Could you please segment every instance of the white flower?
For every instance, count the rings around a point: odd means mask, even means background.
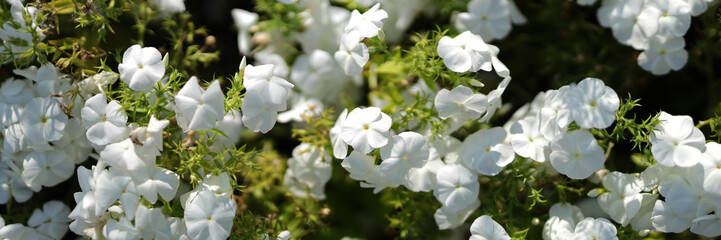
[[[278,115],[277,121],[281,123],[286,123],[291,121],[300,122],[305,122],[305,117],[312,116],[318,116],[323,112],[324,108],[324,104],[320,100],[313,98],[307,99],[302,96],[300,96],[295,100],[291,109]]]
[[[669,208],[676,214],[684,218],[691,219],[704,216],[715,210],[721,202],[721,196],[716,193],[706,192],[703,188],[703,183],[704,171],[702,165],[697,165],[682,170],[679,178],[668,177],[673,179],[667,185],[662,193],[668,208]]]
[[[124,52],[122,62],[118,67],[121,80],[125,83],[132,89],[136,91],[147,92],[153,89],[154,84],[161,80],[165,73],[165,64],[162,60],[162,56],[156,48],[152,47],[145,47],[143,48],[139,45],[133,45]]]
[[[19,172],[11,171],[4,171],[5,175],[0,175],[0,179],[5,181],[0,181],[0,204],[6,204],[10,199],[11,195],[15,201],[22,203],[28,201],[35,191],[40,189],[33,189],[28,186]],[[6,165],[3,163],[0,163],[0,165]],[[2,169],[7,169],[7,166],[6,166]]]
[[[710,142],[706,144],[705,157],[700,159],[700,163],[701,163],[704,169],[704,178],[703,187],[705,191],[712,193],[721,194],[721,144]]]
[[[325,51],[316,49],[309,53],[297,57],[292,67],[290,79],[301,91],[305,96],[322,99],[327,102],[336,101],[339,97],[342,90],[351,83],[351,78],[346,76],[331,54]]]
[[[232,197],[233,189],[231,185],[230,186],[231,181],[229,177],[227,172],[223,172],[217,175],[213,174],[207,174],[203,180],[200,184],[196,189],[201,190],[206,190],[214,192],[217,195],[221,195],[227,197]]]
[[[208,130],[214,127],[216,121],[221,120],[224,116],[224,95],[221,89],[218,81],[214,81],[205,91],[201,88],[196,77],[191,77],[175,97],[176,110],[176,114],[180,116],[183,120],[178,120],[178,124],[182,127],[184,131],[195,130]]]
[[[153,1],[157,8],[159,10],[163,13],[170,14],[178,13],[186,11],[185,7],[184,0],[153,0]]]
[[[122,217],[118,220],[114,219],[108,219],[106,223],[102,227],[102,235],[108,239],[113,240],[119,240],[136,239],[140,238],[139,234],[137,230],[130,221],[127,217]]]
[[[52,142],[55,148],[64,150],[67,157],[77,164],[85,161],[88,157],[92,150],[92,148],[86,136],[86,131],[80,119],[76,118],[70,118],[65,128],[65,133],[60,140]]]
[[[33,228],[24,226],[21,224],[10,224],[12,225],[3,226],[0,230],[0,239],[14,240],[37,239],[48,239],[47,237],[41,238],[44,236],[40,234]]]
[[[143,239],[170,239],[171,231],[170,224],[165,217],[162,212],[162,208],[148,208],[142,205],[140,205],[137,209],[135,216],[134,223],[134,228],[138,233],[139,237]]]
[[[490,59],[485,58],[484,52],[489,51],[489,47],[480,36],[474,34],[469,31],[465,31],[454,38],[444,36],[438,43],[437,51],[439,56],[444,60],[444,64],[452,71],[461,73],[469,71],[476,72],[481,69],[485,71],[491,71]]]
[[[539,130],[539,119],[535,116],[529,116],[516,122],[510,127],[511,139],[511,145],[515,153],[523,157],[530,158],[538,162],[545,162],[550,152],[550,141],[541,134]]]
[[[187,240],[191,240],[190,239],[187,234],[187,228],[186,228],[184,219],[176,217],[171,217],[167,219],[170,223],[171,234],[172,233],[171,239]]]
[[[2,83],[2,87],[0,89],[0,102],[7,104],[15,104],[23,106],[33,99],[34,95],[33,91],[32,82],[26,79],[18,79],[8,78]]]
[[[647,42],[648,36],[644,33],[638,20],[638,16],[644,8],[645,0],[630,0],[624,1],[608,0],[602,2],[602,6],[598,10],[597,14],[600,25],[612,28],[614,36],[620,43],[631,46],[637,50],[641,50],[646,49],[648,45]]]
[[[563,133],[559,138],[552,141],[550,158],[552,166],[559,172],[573,179],[583,179],[587,178],[602,168],[605,161],[603,149],[599,146],[596,140],[588,131],[582,130],[578,130],[568,133]]]
[[[694,219],[690,231],[693,233],[702,235],[709,238],[716,237],[721,235],[721,218],[718,213],[714,213]]]
[[[348,155],[347,151],[349,146],[343,141],[342,136],[342,130],[343,122],[347,119],[348,110],[344,109],[340,114],[336,120],[334,126],[330,129],[329,133],[331,140],[331,145],[332,143],[334,157],[338,159],[344,159]]]
[[[116,82],[118,78],[118,74],[111,72],[103,71],[92,76],[88,77],[81,81],[77,83],[80,92],[83,97],[87,98],[93,96],[106,90],[108,86],[112,85]]]
[[[702,153],[706,150],[705,143],[705,139],[702,132],[695,126],[690,116],[673,116],[662,111],[658,117],[661,122],[653,132],[649,139],[651,145],[651,153],[658,163],[665,166],[672,167],[677,165],[681,167],[689,167],[695,165],[702,157]]]
[[[243,124],[251,130],[255,132],[259,132],[266,133],[272,129],[275,124],[279,111],[285,110],[285,107],[275,104],[273,104],[267,95],[262,95],[257,91],[247,91],[242,104],[241,109],[243,113],[242,118]]]
[[[567,100],[569,109],[574,120],[581,128],[591,128],[604,129],[610,126],[616,118],[616,112],[620,106],[620,101],[615,91],[604,84],[602,80],[595,78],[586,78],[573,87],[569,94]]]
[[[549,218],[544,225],[543,230],[543,240],[570,239],[577,223],[581,221],[584,217],[581,209],[576,206],[569,204],[556,203],[549,209]]]
[[[380,171],[379,166],[375,165],[374,162],[375,159],[367,155],[362,154],[357,151],[352,151],[350,155],[343,159],[341,166],[349,172],[349,177],[355,180],[359,181],[363,181],[372,178],[374,171]]]
[[[126,217],[130,219],[134,219],[135,214],[140,202],[140,196],[136,190],[136,186],[128,172],[111,167],[109,171],[101,171],[95,178],[94,199],[96,203],[96,212],[104,211],[107,209],[117,201],[119,201]]]
[[[59,69],[53,63],[46,63],[39,68],[32,66],[25,69],[17,69],[13,71],[15,73],[37,82],[36,88],[39,95],[37,96],[47,97],[53,94],[62,94],[70,90],[71,90],[70,84],[64,76],[58,74]]]
[[[655,196],[648,193],[640,193],[641,189],[639,180],[635,176],[618,172],[613,172],[603,177],[603,185],[609,191],[602,194],[598,197],[598,204],[613,220],[624,226],[626,226],[639,211],[644,203],[655,201]]]
[[[442,203],[444,207],[451,211],[458,211],[464,209],[478,199],[479,184],[477,180],[477,176],[463,166],[454,164],[452,165],[447,165],[440,168],[437,173],[437,181],[433,193],[437,200]]]
[[[508,0],[473,0],[468,3],[468,12],[464,12],[457,15],[454,25],[459,31],[464,31],[469,30],[474,33],[480,35],[484,40],[489,41],[505,38],[511,29],[512,18],[519,20],[524,20],[522,16]],[[512,15],[512,10],[514,14]],[[521,21],[516,21],[520,23]]]
[[[193,239],[204,239],[219,240],[228,238],[230,233],[236,211],[236,206],[234,200],[223,196],[219,196],[209,191],[200,191],[195,197],[191,199],[185,209],[184,216],[185,222],[189,236]]]
[[[651,36],[648,41],[648,48],[638,56],[638,64],[644,69],[651,72],[655,75],[660,75],[667,74],[671,70],[678,71],[687,63],[688,53],[684,48],[685,42],[682,37],[669,37],[669,38],[658,36]]]
[[[469,121],[477,119],[486,111],[487,104],[487,97],[481,94],[476,94],[469,88],[461,85],[450,91],[446,89],[441,89],[436,96],[434,101],[438,114],[441,119],[446,119],[450,117],[456,118],[463,121]]]
[[[139,153],[149,155],[160,156],[163,149],[163,129],[169,125],[169,120],[159,120],[152,115],[147,127],[141,127],[137,128],[130,133],[131,137],[135,141],[139,142],[141,146],[140,145]]]
[[[23,7],[23,5],[18,3],[19,4],[11,4],[10,11],[4,13],[8,13],[12,16],[12,20],[4,23],[0,29],[0,38],[3,42],[3,47],[5,48],[5,52],[16,54],[24,52],[31,48],[34,43],[32,31],[35,31],[39,37],[39,40],[43,40],[45,37],[42,30],[35,21],[36,21],[38,12],[36,7]],[[24,14],[28,14],[31,20],[30,27],[24,18]],[[19,23],[19,29],[18,25],[14,25]]]
[[[82,118],[84,126],[88,129],[86,135],[88,140],[95,145],[105,145],[116,142],[125,136],[127,129],[126,125],[127,116],[118,102],[114,100],[109,103],[107,102],[105,94],[101,93],[88,99],[81,111]]]
[[[266,99],[268,99],[270,103],[277,106],[281,111],[286,109],[287,105],[286,101],[289,95],[290,91],[294,86],[294,85],[284,79],[273,75],[273,71],[276,67],[275,65],[268,64],[264,65],[256,66],[249,65],[245,68],[243,79],[243,83],[249,92],[253,91],[257,92]]]
[[[691,15],[694,16],[698,16],[707,10],[708,4],[712,2],[714,0],[683,0],[686,2],[690,5],[691,9]]]
[[[565,132],[568,126],[573,120],[567,101],[566,102],[567,97],[572,90],[571,86],[566,85],[556,90],[549,90],[546,94],[546,98],[544,103],[538,114],[540,131],[546,139],[553,140]]]
[[[421,168],[429,160],[429,151],[424,137],[416,132],[404,132],[391,138],[387,145],[381,148],[381,157],[383,160],[380,165],[381,177],[388,180],[393,181],[400,184],[405,182],[410,170],[414,168]]]
[[[292,178],[296,181],[309,189],[314,189],[318,188],[322,193],[324,186],[331,177],[332,171],[330,163],[331,159],[330,155],[321,148],[317,148],[307,143],[302,143],[293,149],[293,157],[288,160],[288,171],[292,172],[291,176],[284,176],[287,178]],[[303,192],[302,197],[306,196],[305,190]]]
[[[296,197],[302,198],[306,198],[310,197],[318,200],[322,200],[326,198],[324,187],[324,184],[314,184],[312,188],[307,185],[303,183],[301,179],[297,177],[291,168],[287,168],[285,174],[284,174],[282,186],[290,193]]]
[[[336,51],[348,22],[351,12],[345,8],[333,6],[328,1],[303,1],[301,6],[307,9],[299,14],[305,16],[303,23],[305,27],[303,33],[298,33],[294,36],[298,41],[305,52],[309,53],[316,49],[329,52]]]
[[[510,240],[510,237],[502,226],[495,221],[488,215],[484,215],[474,220],[470,228],[471,234],[470,240]]]
[[[140,154],[138,151],[138,147],[134,144],[132,139],[129,138],[122,141],[108,145],[100,152],[100,159],[106,161],[110,166],[124,170],[135,171],[144,169],[148,166],[155,166],[155,156]]]
[[[251,46],[251,37],[249,29],[257,23],[259,16],[257,13],[247,11],[243,9],[232,9],[231,14],[233,18],[235,24],[238,29],[238,46],[239,50],[242,55],[246,55],[250,52]]]
[[[664,201],[658,199],[655,203],[651,219],[653,226],[655,229],[661,232],[671,232],[678,233],[684,231],[690,227],[692,223],[691,219],[684,218],[680,216],[678,216],[675,212],[668,208]]]
[[[380,108],[374,107],[370,107],[366,108],[357,108],[351,111],[348,115],[342,126],[342,138],[344,142],[351,146],[356,150],[364,154],[370,153],[373,149],[385,146],[388,142],[389,134],[389,130],[392,124],[391,118],[386,114],[381,112]]]
[[[45,144],[50,141],[59,140],[63,135],[65,126],[67,123],[68,117],[62,110],[59,103],[54,99],[48,97],[46,98],[33,98],[25,107],[20,122],[23,131],[28,140],[34,144]]]
[[[368,49],[366,45],[360,41],[360,35],[356,32],[350,32],[342,37],[339,49],[334,55],[336,61],[348,76],[355,76],[361,74],[365,65],[368,61],[370,57]]]
[[[488,122],[490,119],[501,106],[502,104],[502,95],[506,89],[511,80],[511,77],[506,76],[499,84],[497,88],[493,90],[487,95],[488,99],[488,104],[486,114],[478,121],[483,122]],[[496,71],[500,71],[497,68]]]
[[[486,63],[481,69],[485,71],[490,71],[492,66],[493,70],[494,69],[498,76],[503,77],[505,81],[505,79],[510,79],[510,71],[505,64],[502,63],[497,57],[500,51],[500,49],[494,45],[488,44],[489,51],[483,52],[485,59],[490,59],[490,64]],[[490,97],[490,92],[489,95]]]
[[[595,219],[590,217],[583,220],[576,225],[574,233],[572,238],[575,240],[593,240],[616,240],[619,238],[616,237],[617,231],[616,227],[610,222],[603,218],[599,218]]]
[[[240,140],[240,136],[242,132],[243,127],[242,118],[242,113],[238,110],[233,109],[227,112],[222,120],[217,122],[215,128],[223,132],[226,136],[219,135],[215,135],[216,143],[223,144],[227,149],[232,148],[232,146]]]
[[[420,168],[411,168],[408,174],[407,181],[403,185],[410,190],[416,192],[427,192],[432,190],[435,186],[437,177],[436,176],[438,169],[439,169],[446,164],[439,158],[432,158]]]
[[[135,183],[137,193],[142,196],[151,203],[155,203],[159,194],[164,200],[169,201],[173,199],[177,191],[179,183],[179,176],[175,173],[165,168],[149,166],[148,168],[130,172]]]
[[[368,38],[375,37],[382,28],[383,24],[382,20],[389,17],[388,16],[387,12],[381,9],[380,8],[380,3],[377,3],[367,11],[361,14],[356,10],[352,11],[348,24],[345,28],[345,33],[357,32],[361,37]]]
[[[481,204],[479,200],[475,199],[473,203],[469,204],[468,206],[463,209],[455,211],[451,210],[447,207],[443,206],[437,210],[434,214],[434,218],[440,230],[451,229],[455,228],[463,224],[466,220],[475,210],[479,208]]]
[[[62,238],[68,230],[68,225],[70,220],[67,216],[69,215],[70,211],[69,207],[57,200],[53,200],[45,203],[41,209],[35,209],[28,221],[28,226],[36,228],[39,233],[47,235],[54,239],[62,239]]]
[[[509,144],[505,144],[506,132],[502,127],[495,127],[490,129],[482,129],[468,136],[464,141],[460,155],[460,159],[462,163],[469,168],[480,174],[491,176],[498,174],[504,167],[512,162],[515,156],[512,148]]]
[[[23,162],[23,166],[22,177],[26,184],[31,187],[52,186],[59,184],[72,176],[74,168],[74,162],[66,157],[65,153],[61,150],[54,150],[46,152],[33,152],[29,154]]]
[[[638,17],[638,21],[641,27],[647,36],[660,35],[658,36],[681,37],[686,33],[689,28],[691,19],[691,7],[683,0],[648,0],[645,5],[643,10]]]
[[[597,1],[595,0],[578,0],[577,2],[579,5],[586,6],[592,5]]]

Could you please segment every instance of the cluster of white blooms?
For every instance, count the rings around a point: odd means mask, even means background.
[[[379,2],[367,11],[361,14],[356,10],[352,12],[341,39],[339,49],[334,55],[335,59],[344,71],[346,75],[353,76],[361,74],[363,69],[370,57],[367,46],[360,41],[366,38],[370,38],[378,36],[379,32],[382,31],[383,24],[382,20],[388,17],[388,13],[381,9]]]
[[[674,116],[662,111],[657,118],[662,121],[650,137],[653,157],[657,160],[657,164],[652,165],[639,175],[616,172],[607,173],[602,179],[603,188],[591,190],[587,195],[597,198],[598,205],[608,217],[622,226],[630,225],[633,230],[644,236],[652,232],[678,233],[689,229],[693,233],[709,237],[721,236],[721,219],[718,214],[721,201],[721,176],[721,144],[713,142],[706,143],[704,136],[699,129],[695,127],[691,118],[687,116]],[[550,209],[549,218],[544,227],[544,239],[565,239],[574,238],[580,230],[585,235],[590,234],[587,229],[592,229],[599,239],[615,239],[616,229],[609,221],[601,218],[594,220],[584,219],[581,210],[574,206],[557,204]],[[569,170],[573,172],[586,171],[582,163]],[[589,175],[600,168],[587,169]],[[603,160],[603,153],[599,152],[599,159]],[[564,175],[563,169],[555,168]]]
[[[268,64],[257,66],[248,65],[245,69],[243,77],[243,83],[247,90],[241,109],[243,113],[242,120],[245,125],[253,131],[265,133],[272,129],[278,117],[278,112],[286,110],[287,106],[287,99],[294,85],[283,79],[273,75],[274,65]]]
[[[721,188],[721,174],[721,145],[714,142],[706,142],[699,129],[695,127],[691,118],[687,116],[675,116],[662,112],[658,115],[661,122],[651,137],[652,153],[658,162],[641,173],[636,191],[659,193],[665,200],[657,200],[656,195],[646,196],[640,201],[641,209],[638,214],[643,214],[651,216],[651,226],[646,227],[651,231],[670,232],[678,233],[690,228],[690,232],[709,237],[721,236],[721,219],[718,214],[721,209]]]
[[[277,32],[257,32],[258,14],[239,9],[232,9],[232,15],[238,30],[238,46],[241,54],[252,56],[257,66],[248,65],[244,70],[244,84],[248,90],[244,103],[243,121],[252,131],[268,132],[276,121],[283,123],[292,121],[303,122],[304,117],[318,115],[328,104],[338,108],[342,96],[357,97],[359,89],[355,86],[360,84],[360,75],[369,59],[368,47],[362,41],[366,38],[377,37],[384,25],[382,20],[388,18],[388,13],[380,8],[380,4],[376,4],[362,14],[356,10],[352,12],[344,8],[332,6],[328,0],[303,0],[299,1],[280,1],[285,4],[297,4],[306,10],[300,13],[305,27],[304,32],[294,32],[289,39]],[[293,46],[289,43],[295,41],[301,45],[302,50],[289,67],[284,58]],[[406,28],[415,13],[408,13],[403,19],[400,28]],[[395,8],[401,10],[402,1],[397,1]],[[255,87],[256,83],[264,83]]]
[[[323,151],[323,149],[314,147],[307,143],[303,143],[295,148],[292,153],[292,158],[288,159],[288,167],[285,173],[283,183],[286,189],[294,195],[300,197],[311,197],[317,199],[325,199],[325,193],[324,189],[326,182],[330,180],[332,171],[330,163],[331,159],[330,154]]]
[[[480,36],[485,40],[489,42],[498,39],[503,39],[509,34],[512,27],[512,23],[517,24],[522,24],[526,22],[526,19],[512,0],[471,0],[468,4],[468,12],[459,13],[455,16],[453,21],[456,29],[461,32],[468,31]]]
[[[92,149],[84,134],[85,129],[77,113],[70,118],[63,107],[72,103],[73,99],[56,95],[65,92],[72,87],[67,79],[51,64],[45,64],[38,68],[34,66],[24,69],[17,69],[13,72],[20,77],[7,79],[0,88],[0,123],[3,127],[2,161],[0,165],[0,203],[5,204],[11,201],[24,202],[30,199],[34,192],[38,192],[44,187],[55,186],[71,177],[74,171],[75,165],[84,161]],[[65,231],[62,226],[49,229],[44,224],[40,232],[50,239],[61,239],[67,229],[67,220],[54,219],[53,224],[65,225]],[[36,229],[21,226],[23,224],[11,224],[2,229],[10,232],[26,231],[30,234]],[[60,207],[68,208],[60,202],[49,202],[46,211],[61,211]],[[34,219],[27,225],[37,228],[40,224]],[[36,218],[43,218],[39,214]]]
[[[181,196],[184,213],[184,218],[166,217],[159,208],[151,206],[159,200],[167,202],[176,198],[180,182],[178,174],[156,165],[156,158],[160,156],[163,149],[164,130],[171,122],[151,116],[147,125],[127,124],[128,118],[118,101],[114,100],[109,102],[105,94],[99,93],[87,99],[82,107],[81,116],[72,119],[82,119],[82,123],[88,130],[83,134],[99,154],[97,163],[90,169],[79,167],[77,171],[81,190],[74,195],[77,206],[69,214],[71,230],[77,234],[96,239],[153,239],[226,239],[229,235],[235,213],[235,203],[231,197],[230,179],[225,173],[218,175],[208,174],[193,191]],[[238,121],[240,112],[234,111],[224,114],[224,97],[217,80],[204,90],[195,77],[191,77],[173,98],[175,104],[166,106],[176,112],[177,123],[185,132],[207,130],[212,128],[227,129],[229,125],[238,128],[243,125]],[[133,90],[151,92],[165,74],[165,64],[160,58],[161,54],[155,48],[133,45],[123,55],[123,61],[119,67],[121,80]],[[228,138],[237,139],[238,131],[227,131]],[[96,85],[99,78],[92,84],[93,79],[86,79],[85,84]],[[103,91],[101,85],[91,91]]]
[[[605,160],[604,152],[588,129],[605,129],[612,125],[616,117],[616,112],[620,106],[620,100],[614,90],[604,84],[602,80],[594,78],[586,78],[577,84],[567,85],[555,90],[551,90],[539,94],[531,105],[520,109],[505,126],[510,135],[509,141],[513,151],[520,156],[529,158],[541,163],[549,160],[554,169],[572,179],[585,179],[603,167]],[[574,121],[581,129],[569,132],[568,127]]]
[[[478,131],[462,142],[450,136],[452,129],[443,136],[433,136],[423,129],[396,133],[390,130],[393,123],[392,118],[376,107],[368,107],[342,111],[330,133],[335,158],[343,159],[341,166],[350,173],[350,178],[361,182],[361,187],[374,189],[375,194],[386,188],[394,188],[401,185],[414,192],[432,192],[436,198],[443,206],[437,210],[434,216],[440,229],[448,229],[460,226],[481,204],[478,198],[479,190],[478,173],[491,176],[497,174],[516,157],[510,144],[504,142],[507,132],[501,128],[486,129]],[[462,124],[469,121],[487,121],[501,105],[501,96],[512,78],[507,77],[493,90],[487,95],[475,93],[469,87],[459,86],[450,91],[444,89],[434,96],[427,96],[428,100],[434,100],[440,118],[453,120]],[[373,149],[379,149],[380,164],[377,165]],[[353,148],[349,155],[349,146]],[[416,91],[415,87],[408,91]],[[316,164],[315,169],[321,169]]]
[[[11,4],[10,15],[12,16],[12,20],[4,23],[0,28],[0,39],[5,52],[16,54],[21,53],[31,48],[33,43],[44,39],[45,37],[39,23],[36,21],[37,15],[37,8],[33,7],[25,7],[20,1],[7,1]],[[33,41],[35,37],[37,40]]]
[[[617,240],[617,229],[611,222],[604,218],[594,218],[588,217],[584,218],[584,215],[579,208],[573,205],[557,203],[553,205],[549,211],[549,218],[544,225],[542,235],[544,240],[579,239]]]
[[[59,201],[52,200],[45,203],[41,209],[35,209],[29,219],[26,226],[22,224],[18,223],[6,225],[5,220],[0,217],[0,238],[5,239],[41,239],[43,240],[62,239],[68,230],[68,224],[71,220],[67,217],[71,210],[66,205]]]
[[[689,29],[692,16],[697,16],[707,10],[707,4],[712,0],[630,0],[626,1],[610,0],[604,0],[597,13],[599,23],[603,26],[612,29],[614,37],[621,43],[643,52],[638,57],[638,64],[644,69],[656,75],[666,74],[672,70],[676,71],[682,68],[687,62],[688,54],[685,48],[685,41],[683,37]]]

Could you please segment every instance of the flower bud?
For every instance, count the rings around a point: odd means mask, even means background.
[[[598,197],[596,196],[600,195],[600,193],[598,189],[593,189],[587,193],[587,196],[590,197]]]

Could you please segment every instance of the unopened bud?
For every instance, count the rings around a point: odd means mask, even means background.
[[[531,221],[531,224],[535,226],[538,226],[540,223],[540,219],[538,217],[534,217]]]
[[[385,41],[385,34],[383,30],[381,29],[379,29],[378,32],[378,37],[381,41]]]
[[[640,230],[638,233],[640,237],[646,237],[650,232],[651,234],[651,230],[647,229],[643,229],[645,230]]]
[[[239,68],[239,73],[245,72],[244,71],[247,65],[247,61],[245,56],[244,55],[240,63]]]
[[[598,189],[593,189],[587,193],[587,196],[590,197],[594,198],[600,195],[600,193]]]
[[[214,48],[216,44],[216,37],[212,36],[213,35],[208,35],[207,37],[206,35],[205,41],[205,45],[209,46]]]
[[[166,53],[163,58],[162,60],[164,64],[166,67],[169,66],[169,53],[166,52]]]

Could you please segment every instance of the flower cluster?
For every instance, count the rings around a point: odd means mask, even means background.
[[[644,69],[656,75],[666,74],[672,70],[678,71],[687,63],[688,53],[684,48],[686,44],[683,37],[690,27],[691,17],[699,15],[706,11],[709,0],[640,0],[622,1],[604,0],[597,13],[599,23],[604,27],[611,28],[614,36],[620,43],[630,46],[637,50],[643,51],[638,57],[638,64]]]

